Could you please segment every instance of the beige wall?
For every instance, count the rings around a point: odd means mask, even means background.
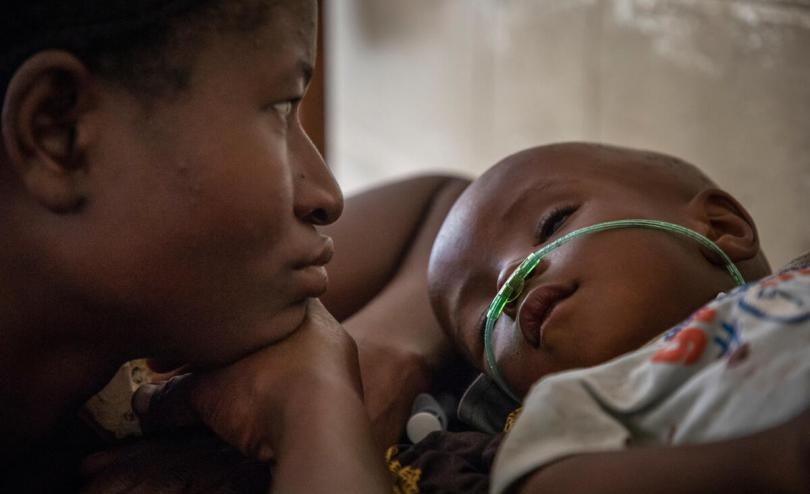
[[[748,207],[758,224],[766,251],[775,266],[810,247],[810,0],[331,0],[328,4],[327,44],[330,50],[329,85],[329,154],[341,182],[350,191],[387,178],[423,170],[456,170],[475,175],[508,153],[531,145],[553,141],[587,139],[648,148],[675,154],[698,164]]]

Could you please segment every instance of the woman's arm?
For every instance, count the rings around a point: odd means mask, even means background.
[[[783,425],[745,437],[720,442],[685,446],[630,449],[618,452],[584,454],[560,460],[529,475],[512,491],[518,493],[616,494],[651,493],[661,494],[716,493],[810,493],[810,411],[805,411],[802,415]]]
[[[348,199],[343,218],[326,232],[335,238],[336,254],[330,265],[330,289],[321,300],[357,342],[366,403],[380,450],[384,450],[400,437],[414,397],[429,388],[433,373],[451,358],[452,350],[432,312],[427,293],[427,265],[434,238],[452,204],[470,182],[464,179],[434,176],[417,178],[380,187]]]
[[[322,227],[321,231],[334,239],[336,251],[327,268],[330,276],[330,287],[320,299],[337,320],[342,321],[355,314],[375,297],[399,274],[407,272],[413,266],[403,269],[405,265],[429,256],[432,239],[454,200],[468,184],[469,180],[456,177],[435,175],[414,177],[377,186],[346,198],[343,214],[335,224]],[[416,239],[430,236],[420,246]]]

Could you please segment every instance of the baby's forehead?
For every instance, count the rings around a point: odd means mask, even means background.
[[[690,196],[697,190],[712,183],[695,167],[679,159],[658,153],[619,147],[584,143],[563,143],[528,149],[512,155],[498,163],[478,178],[468,190],[468,206],[485,215],[493,213],[499,208],[493,206],[525,193],[537,194],[552,188],[560,188],[577,183],[588,183],[596,185],[615,185],[639,191],[652,197],[651,189],[661,193],[671,193],[680,196]]]
[[[474,264],[485,258],[489,243],[497,241],[499,231],[532,208],[527,206],[526,198],[546,197],[572,188],[584,179],[595,180],[598,175],[591,167],[593,161],[574,159],[556,148],[550,152],[543,148],[537,148],[518,153],[503,160],[484,173],[465,190],[447,216],[434,248],[434,257],[445,261],[441,265]]]

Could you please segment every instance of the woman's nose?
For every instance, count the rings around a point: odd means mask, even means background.
[[[323,158],[306,135],[301,137],[305,140],[296,156],[290,157],[298,162],[293,179],[295,186],[295,195],[294,212],[296,216],[305,222],[315,225],[327,225],[337,220],[343,211],[343,195],[333,175],[326,165]]]

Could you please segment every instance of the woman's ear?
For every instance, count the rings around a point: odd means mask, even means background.
[[[89,107],[91,77],[84,64],[71,54],[63,51],[50,50],[37,53],[24,62],[15,72],[8,85],[2,112],[2,137],[9,163],[19,176],[29,195],[40,204],[53,212],[64,213],[78,211],[86,199],[83,184],[86,172],[83,118]]]
[[[757,255],[760,251],[758,236],[753,220],[743,207],[727,192],[717,189],[709,189],[701,192],[690,201],[689,208],[693,218],[700,222],[705,236],[714,242],[736,263],[751,259]],[[704,255],[707,259],[716,264],[722,263],[716,256],[708,250],[704,250]]]

